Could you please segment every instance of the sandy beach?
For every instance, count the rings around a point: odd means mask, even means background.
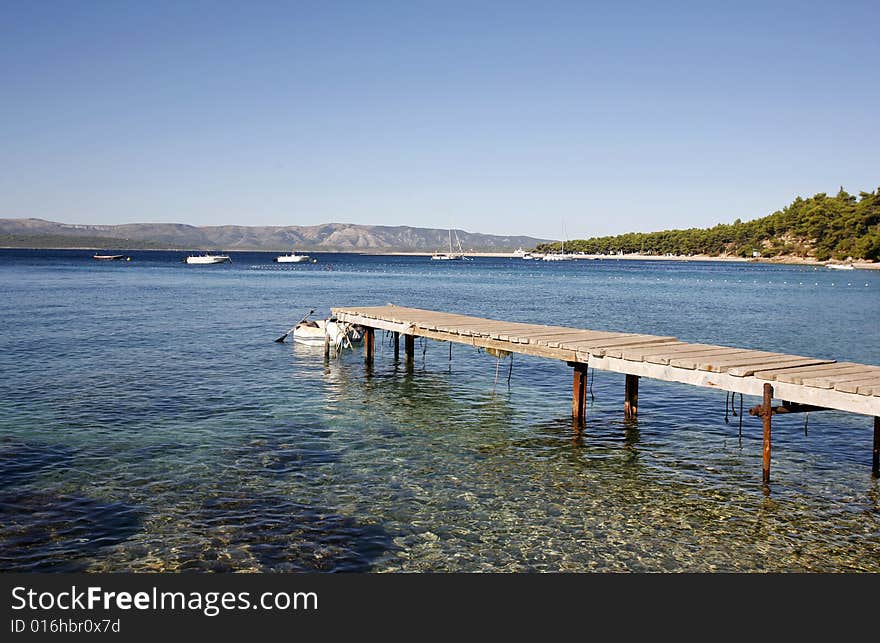
[[[827,261],[823,262],[810,258],[805,258],[793,256],[783,256],[771,258],[746,258],[730,255],[709,256],[711,255],[669,256],[647,255],[635,253],[620,255],[577,255],[575,260],[596,260],[609,261],[628,260],[688,262],[692,261],[707,262],[767,263],[774,264],[794,264],[820,266],[826,266],[830,264],[845,265],[851,264],[854,268],[863,269],[880,269],[880,263],[875,263],[864,261]],[[481,257],[516,258],[512,253],[494,252],[463,252],[466,257]],[[367,253],[395,256],[432,256],[431,252],[381,252],[379,253]]]

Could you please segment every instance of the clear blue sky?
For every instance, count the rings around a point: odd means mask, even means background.
[[[469,231],[560,238],[564,224],[567,237],[706,225],[762,216],[801,196],[843,187],[855,193],[880,187],[880,8],[876,2],[453,2],[333,2],[44,2],[0,0],[0,217],[37,217],[74,223],[177,222],[196,224],[305,225],[330,222],[464,228]]]

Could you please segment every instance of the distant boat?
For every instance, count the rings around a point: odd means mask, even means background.
[[[575,256],[571,254],[567,254],[563,253],[548,253],[543,256],[543,261],[553,261],[574,260]]]
[[[575,256],[571,254],[566,254],[564,246],[565,230],[564,223],[563,226],[563,239],[561,243],[561,253],[547,252],[543,257],[543,261],[553,261],[574,260]]]
[[[227,255],[205,253],[201,255],[191,255],[183,259],[182,261],[188,264],[202,264],[200,265],[210,264],[231,263],[231,258]]]
[[[462,250],[460,241],[456,233],[456,239],[459,251],[456,254],[453,250],[452,237],[453,231],[450,227],[449,232],[449,253],[439,251],[431,256],[431,260],[442,260],[446,261],[451,260],[469,260],[464,255]]]
[[[513,257],[525,260],[531,260],[535,258],[529,251],[526,251],[520,247],[515,251],[513,253]]]
[[[282,255],[278,256],[273,259],[274,262],[283,263],[294,263],[309,262],[313,261],[309,255],[305,255],[297,254],[296,251],[292,251],[289,255]]]
[[[825,266],[829,269],[840,270],[853,270],[854,266],[851,264],[828,264]]]
[[[125,260],[130,262],[131,258],[124,255],[102,255],[96,254],[91,257],[95,260],[111,260],[109,261],[118,260]]]

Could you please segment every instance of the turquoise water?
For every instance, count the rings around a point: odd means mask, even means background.
[[[178,253],[133,251],[131,262],[93,262],[88,251],[0,251],[0,373],[0,571],[92,571],[880,571],[880,490],[870,471],[871,419],[834,411],[802,416],[775,417],[771,495],[762,494],[760,420],[745,416],[740,440],[737,416],[725,423],[725,393],[642,379],[638,424],[622,420],[623,376],[597,371],[583,434],[573,434],[570,418],[571,371],[564,363],[516,356],[508,388],[508,363],[497,359],[463,346],[417,341],[415,370],[411,374],[394,364],[391,346],[380,333],[374,372],[366,375],[359,351],[324,363],[322,349],[273,341],[311,308],[325,315],[333,305],[394,303],[501,319],[678,336],[683,339],[880,364],[880,272],[730,263],[599,261],[551,263],[482,258],[469,262],[432,262],[425,258],[318,254],[317,265],[275,265],[267,253],[233,253],[232,265],[186,266]]]

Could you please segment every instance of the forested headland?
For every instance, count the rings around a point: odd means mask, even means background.
[[[581,240],[565,240],[565,252],[596,254],[699,255],[773,258],[787,256],[825,260],[880,260],[880,189],[870,192],[860,192],[858,196],[850,195],[842,187],[835,197],[820,193],[806,199],[799,197],[783,209],[761,218],[744,222],[739,219],[730,224],[720,224],[713,227],[658,231],[649,233],[632,233]],[[536,250],[540,252],[560,252],[561,242],[538,244]]]

